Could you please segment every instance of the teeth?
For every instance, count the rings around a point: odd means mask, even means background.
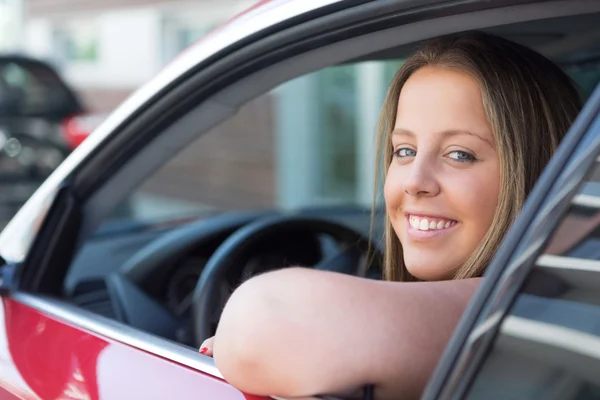
[[[419,223],[420,223],[418,218],[417,217],[411,216],[410,219],[410,225],[415,229],[419,229]]]
[[[417,229],[422,231],[446,229],[456,224],[456,221],[438,220],[437,222],[434,220],[430,220],[426,218],[422,218],[411,215],[409,219],[409,223],[412,228]]]

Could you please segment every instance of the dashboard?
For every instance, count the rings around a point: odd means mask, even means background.
[[[296,265],[313,265],[320,261],[331,250],[327,246],[327,238],[310,235],[289,234],[268,240],[255,248],[247,259],[237,268],[230,270],[220,284],[220,303],[224,305],[229,296],[240,284],[254,276],[270,271]],[[163,304],[177,316],[188,316],[192,303],[193,292],[202,272],[210,257],[211,248],[207,249],[201,245],[194,249],[171,267],[171,272],[167,277],[162,291],[156,294]]]
[[[98,233],[84,245],[76,256],[66,277],[63,292],[66,299],[93,312],[101,308],[96,304],[90,304],[88,300],[92,297],[103,304],[110,303],[112,310],[101,314],[133,326],[185,344],[191,344],[190,331],[194,289],[205,267],[213,255],[227,239],[249,223],[272,216],[272,211],[246,214],[225,213],[200,220],[187,220],[176,223],[149,225],[105,230]],[[253,245],[234,267],[229,268],[224,276],[218,283],[218,302],[221,306],[215,312],[212,321],[216,325],[222,308],[231,294],[240,284],[254,276],[273,270],[297,265],[312,266],[340,251],[339,244],[329,235],[291,231],[284,234],[266,237]],[[329,220],[345,226],[368,238],[371,224],[370,211],[366,210],[332,208],[324,210],[309,210],[301,215]],[[381,232],[380,226],[375,226],[376,235]]]

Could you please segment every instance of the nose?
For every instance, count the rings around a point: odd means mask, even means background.
[[[440,187],[436,178],[437,173],[435,168],[434,162],[430,161],[425,157],[416,156],[413,162],[406,166],[408,174],[404,182],[403,188],[404,192],[411,196],[418,197],[432,197],[437,195],[440,191]]]

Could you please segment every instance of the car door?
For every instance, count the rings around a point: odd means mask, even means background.
[[[90,332],[64,323],[57,315],[52,316],[36,311],[14,299],[5,299],[0,310],[3,323],[0,340],[0,387],[4,390],[0,395],[4,399],[20,398],[35,399],[108,399],[131,398],[160,399],[175,398],[182,399],[203,398],[226,399],[258,399],[254,396],[244,395],[213,375],[219,375],[212,365],[201,366],[199,370],[210,371],[212,367],[213,374],[201,373],[176,362],[177,355],[165,355],[169,359],[162,358]],[[152,340],[142,336],[137,340]]]
[[[591,399],[600,398],[600,242],[598,238],[600,231],[600,88],[598,86],[529,198],[521,214],[489,268],[483,283],[457,331],[425,393],[425,399]]]

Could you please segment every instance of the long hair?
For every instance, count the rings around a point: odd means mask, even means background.
[[[471,256],[458,269],[453,278],[458,279],[480,276],[489,263],[532,188],[581,108],[581,99],[572,81],[560,68],[540,54],[528,48],[502,38],[479,32],[470,32],[438,38],[428,42],[407,59],[394,77],[388,90],[379,121],[377,142],[376,189],[381,175],[385,181],[387,169],[393,157],[390,136],[395,124],[399,97],[403,86],[413,73],[424,66],[433,66],[458,70],[470,74],[478,83],[481,89],[484,109],[492,130],[500,162],[500,190],[499,199],[492,224]],[[384,231],[385,249],[383,267],[384,279],[391,281],[413,281],[417,279],[408,272],[403,260],[402,247],[386,214]]]

